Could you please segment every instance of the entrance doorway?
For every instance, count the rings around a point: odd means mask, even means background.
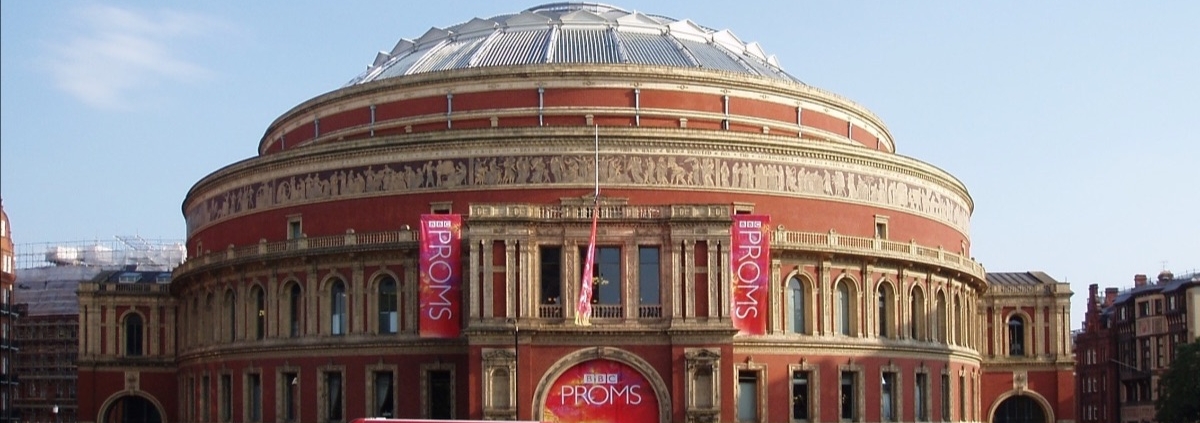
[[[1018,395],[1007,398],[1003,401],[997,409],[993,417],[993,423],[1046,423],[1046,415],[1041,405],[1031,397],[1022,395]]]
[[[125,396],[112,403],[104,413],[104,418],[103,423],[162,423],[162,419],[158,409],[153,403],[145,398],[136,396]]]

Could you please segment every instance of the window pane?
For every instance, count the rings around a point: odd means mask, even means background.
[[[555,246],[541,246],[539,249],[541,269],[540,270],[540,304],[553,305],[562,305],[561,290],[561,266],[562,252],[561,247]]]
[[[791,333],[806,333],[805,310],[805,296],[802,284],[798,278],[793,277],[789,281],[788,288],[791,311],[790,319],[788,321],[788,328]]]
[[[389,334],[398,332],[397,293],[397,288],[395,280],[390,277],[385,277],[380,283],[379,287],[378,304],[379,315],[378,320],[379,333]]]
[[[429,410],[428,414],[431,419],[448,419],[452,418],[452,383],[450,371],[442,370],[431,370],[428,375],[429,385]]]
[[[854,412],[855,396],[855,384],[853,372],[841,372],[840,401],[840,415],[842,419],[851,420],[855,418]]]
[[[738,377],[737,418],[739,422],[752,422],[757,421],[757,373],[750,371],[739,371]]]
[[[340,335],[345,334],[346,328],[346,294],[344,284],[340,281],[335,281],[332,287],[331,298],[331,333],[335,335]]]
[[[660,252],[658,247],[639,247],[639,288],[640,304],[652,305],[661,304],[660,293]]]
[[[326,386],[328,402],[327,405],[327,416],[329,420],[342,420],[342,382],[341,373],[326,373]]]
[[[794,371],[792,379],[792,418],[795,420],[808,420],[809,398],[808,372],[802,371]]]
[[[375,375],[375,412],[374,416],[388,418],[393,417],[395,412],[394,408],[393,377],[393,372],[376,372]]]

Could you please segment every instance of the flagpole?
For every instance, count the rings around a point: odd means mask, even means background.
[[[594,125],[595,133],[595,146],[594,151],[595,155],[594,159],[595,175],[595,182],[594,201],[598,202],[599,190],[599,163],[598,158],[599,154],[598,149],[598,124]]]
[[[594,266],[597,229],[599,209],[598,202],[599,192],[598,125],[594,125],[595,142],[594,157],[594,167],[595,179],[591,228],[588,247],[582,273],[580,277],[580,293],[576,308],[575,324],[581,326],[590,326],[592,292],[595,281],[592,276]]]

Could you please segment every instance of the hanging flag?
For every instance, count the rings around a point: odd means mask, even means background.
[[[595,262],[595,251],[599,206],[599,180],[598,125],[594,125],[594,166],[595,182],[593,202],[592,221],[588,247],[581,278],[579,293],[579,299],[576,310],[575,324],[582,326],[590,326],[591,302],[594,280],[592,275]]]
[[[595,262],[595,254],[598,212],[598,199],[594,203],[591,228],[588,247],[583,269],[581,274],[580,293],[576,311],[576,325],[586,326],[590,325],[591,309],[591,302],[594,280],[592,275]]]

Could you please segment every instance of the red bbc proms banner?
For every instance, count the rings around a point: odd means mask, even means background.
[[[419,324],[419,333],[421,337],[441,338],[455,338],[460,335],[462,302],[461,229],[461,215],[443,214],[421,215],[420,229]]]
[[[768,298],[770,260],[769,243],[769,216],[739,214],[733,216],[732,241],[733,292],[732,299],[732,323],[741,335],[761,335],[766,333],[766,306]]]
[[[658,400],[651,386],[642,374],[635,369],[623,363],[605,359],[596,359],[574,365],[557,378],[550,388],[541,420],[549,422],[626,423],[655,423],[660,421]]]

